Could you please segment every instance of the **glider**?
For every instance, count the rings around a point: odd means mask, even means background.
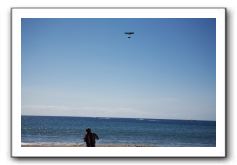
[[[124,34],[128,35],[128,38],[131,38],[131,35],[135,33],[133,32],[125,32]]]

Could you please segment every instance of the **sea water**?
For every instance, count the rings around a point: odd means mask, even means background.
[[[85,133],[85,128],[91,128],[99,137],[98,144],[131,144],[147,146],[174,147],[216,147],[216,121],[205,121],[183,120],[170,120],[158,119],[124,118],[82,117],[63,117],[41,116],[22,116],[21,129],[21,142],[24,143],[38,143],[36,144],[47,143],[82,144]]]

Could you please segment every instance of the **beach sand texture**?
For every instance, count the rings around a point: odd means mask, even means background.
[[[79,144],[73,143],[73,144],[57,143],[39,143],[41,144],[37,143],[25,143],[20,145],[23,147],[86,147],[86,144]],[[96,147],[151,147],[149,146],[138,144],[96,144]]]

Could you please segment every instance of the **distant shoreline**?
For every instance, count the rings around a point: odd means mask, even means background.
[[[209,122],[217,122],[214,120],[209,120],[193,119],[168,119],[152,118],[148,118],[144,117],[146,118],[140,117],[105,117],[101,116],[100,118],[100,116],[96,117],[82,116],[57,116],[51,115],[53,116],[41,115],[21,115],[21,117],[60,117],[58,118],[62,117],[75,118],[90,118],[105,119],[128,119],[143,120],[163,120],[178,121],[194,121]]]
[[[22,142],[21,147],[86,147],[86,144],[82,143],[23,143]],[[96,147],[152,147],[154,146],[150,146],[143,144],[96,144]]]

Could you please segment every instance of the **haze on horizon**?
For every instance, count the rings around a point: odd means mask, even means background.
[[[134,19],[130,18],[124,19],[76,19],[62,18],[58,19],[48,18],[23,18],[22,23],[22,71],[22,115],[59,116],[115,117],[138,118],[174,119],[197,120],[216,120],[216,20],[211,18],[175,19]],[[123,33],[127,31],[136,32],[130,39]]]

